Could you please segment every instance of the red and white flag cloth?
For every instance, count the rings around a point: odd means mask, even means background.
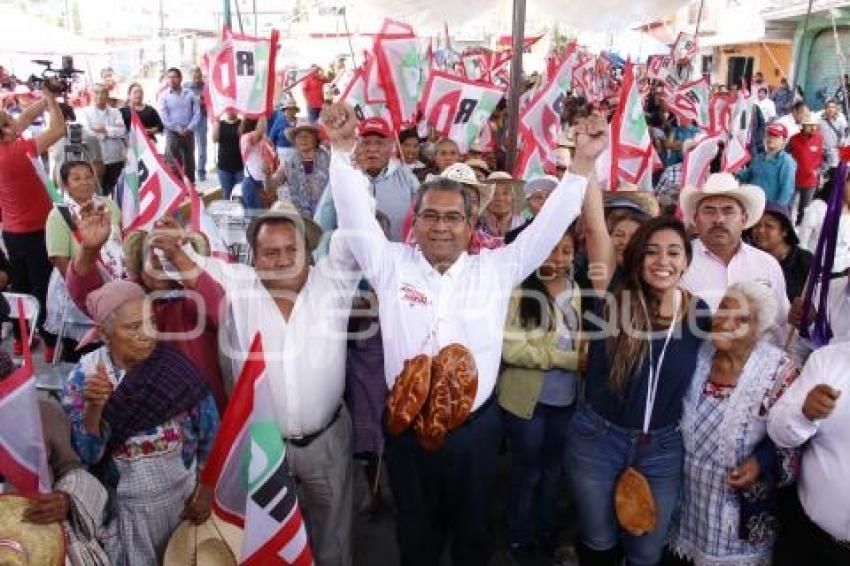
[[[278,37],[278,30],[273,30],[270,38],[257,38],[233,33],[230,29],[225,27],[222,34],[222,41],[204,54],[202,66],[208,79],[205,86],[207,111],[211,119],[219,117],[226,111],[231,110],[242,114],[249,118],[258,118],[270,114],[273,108],[275,65]]]
[[[278,72],[278,77],[282,86],[282,91],[285,92],[290,91],[311,76],[317,73],[319,69],[316,67],[312,67],[305,69],[300,69],[293,65],[284,68]]]
[[[374,48],[381,84],[384,90],[388,107],[393,120],[394,130],[398,131],[416,123],[416,113],[421,94],[428,78],[427,74],[430,67],[422,62],[423,57],[427,60],[427,55],[420,48],[419,40],[412,32],[406,33],[409,27],[391,20],[386,20],[384,26],[386,33],[382,31],[375,39]]]
[[[288,469],[284,444],[275,415],[266,367],[261,335],[256,333],[240,374],[200,481],[214,490],[213,509],[223,520],[245,529],[239,564],[243,566],[309,566],[313,564],[313,557],[297,498],[295,485]]]
[[[686,64],[691,62],[697,54],[698,50],[698,45],[696,39],[693,35],[682,32],[681,31],[671,49],[671,53],[674,63],[681,65]]]
[[[489,83],[465,79],[442,71],[433,71],[423,93],[420,111],[424,119],[444,137],[448,137],[457,143],[462,154],[466,153],[488,122],[491,115],[504,95],[505,89],[493,85]]]
[[[150,230],[156,220],[173,213],[182,203],[188,194],[185,185],[165,164],[149,137],[136,112],[131,110],[131,126],[129,131],[127,156],[123,176],[123,190],[121,200],[122,224],[125,234],[138,230]]]
[[[518,157],[517,163],[514,169],[514,177],[518,179],[528,180],[546,175],[552,171],[551,162],[547,162],[544,151],[540,148],[530,136],[526,133],[524,141]]]
[[[728,94],[724,93],[716,93],[710,96],[708,111],[709,116],[708,133],[715,134],[720,132],[729,131],[731,118],[731,107]]]
[[[706,128],[710,126],[709,105],[709,84],[705,78],[701,78],[679,86],[675,91],[668,95],[668,106],[671,112],[681,118],[691,120],[699,127]]]
[[[642,185],[651,171],[656,158],[637,83],[634,76],[634,65],[628,62],[625,67],[623,83],[620,93],[620,98],[611,125],[611,172],[609,180],[611,190],[616,190],[621,180],[634,184]]]
[[[357,117],[360,122],[364,121],[369,118],[376,117],[383,119],[389,124],[392,120],[389,111],[385,102],[381,101],[370,101],[368,94],[368,64],[367,66],[356,69],[353,74],[352,79],[340,96],[340,100],[349,104],[353,109]]]
[[[0,383],[0,473],[16,492],[27,497],[51,492],[50,478],[40,412],[38,402],[39,394],[36,387],[33,365],[25,324],[23,301],[19,298],[16,306],[24,345],[23,365]]]
[[[682,186],[690,186],[698,189],[702,188],[709,174],[709,169],[711,162],[716,158],[720,142],[725,140],[726,136],[722,134],[712,135],[705,137],[684,155],[682,169]]]
[[[566,49],[562,62],[552,79],[540,89],[536,93],[525,108],[521,108],[520,115],[521,129],[524,137],[533,141],[541,151],[545,160],[550,160],[550,156],[556,147],[562,129],[561,124],[561,117],[567,95],[572,86],[573,80],[573,70],[576,63],[575,43],[571,43]]]

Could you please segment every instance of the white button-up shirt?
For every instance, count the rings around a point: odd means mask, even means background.
[[[478,371],[478,386],[473,410],[479,407],[493,392],[499,368],[504,327],[511,290],[544,261],[581,209],[587,180],[568,173],[549,197],[540,213],[513,243],[497,250],[482,250],[480,254],[472,256],[463,253],[445,273],[441,274],[432,267],[415,245],[388,242],[370,209],[369,180],[351,165],[347,153],[334,152],[331,160],[330,183],[338,217],[339,228],[346,233],[348,245],[377,294],[384,350],[385,376],[388,386],[392,387],[406,360],[423,353],[433,355],[449,343],[461,343],[473,353]]]
[[[850,435],[850,349],[845,343],[822,347],[810,356],[800,375],[773,407],[768,415],[768,433],[777,445],[788,448],[806,445],[803,449],[802,465],[798,488],[800,499],[806,513],[817,525],[837,539],[850,541]],[[802,407],[810,390],[818,384],[826,384],[841,391],[835,409],[827,418],[811,421],[802,414]]]
[[[124,161],[126,157],[126,148],[124,140],[127,133],[123,120],[119,110],[108,106],[102,110],[93,104],[77,112],[78,122],[82,125],[84,133],[89,136],[93,136],[99,140],[103,163],[108,164]],[[101,126],[105,128],[106,133],[96,133],[91,128]]]
[[[261,334],[265,361],[278,421],[283,437],[297,438],[318,432],[328,424],[341,403],[344,390],[347,329],[351,304],[361,275],[343,242],[333,237],[329,254],[310,270],[306,283],[297,296],[289,320],[285,319],[274,300],[251,266],[228,263],[191,254],[192,259],[225,290],[228,311],[218,317],[224,328],[219,342],[222,353],[233,361],[234,376],[238,376],[256,332]]]
[[[729,286],[739,282],[756,281],[763,284],[772,290],[779,306],[777,315],[776,326],[779,332],[774,335],[779,340],[787,321],[787,316],[790,309],[783,272],[777,260],[771,255],[741,241],[739,249],[727,265],[707,248],[699,238],[692,241],[693,259],[681,280],[680,287],[703,299],[709,306],[712,311],[716,311]]]

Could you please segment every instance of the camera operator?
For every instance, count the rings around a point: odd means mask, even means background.
[[[50,158],[52,178],[56,186],[60,186],[60,171],[62,164],[68,161],[87,161],[91,166],[97,179],[102,178],[104,173],[104,165],[99,141],[96,137],[85,134],[80,124],[75,124],[75,110],[68,103],[59,103],[65,121],[66,135],[50,149]]]
[[[11,270],[12,289],[17,292],[32,294],[39,300],[40,306],[38,325],[40,331],[46,311],[46,294],[52,266],[47,257],[45,237],[45,225],[52,203],[32,161],[44,153],[64,135],[65,129],[62,113],[53,93],[46,89],[43,93],[43,100],[28,108],[15,121],[7,112],[0,110],[0,208],[2,212],[3,230],[2,234],[8,253]],[[45,103],[49,112],[49,126],[33,139],[23,139],[19,135],[44,108]],[[52,360],[52,348],[55,343],[55,336],[41,331],[46,344],[45,359]],[[16,325],[14,325],[16,351],[23,346]]]
[[[104,166],[104,171],[101,181],[101,185],[104,196],[111,196],[117,181],[123,169],[126,156],[126,148],[125,139],[127,132],[121,114],[118,109],[109,106],[109,92],[104,84],[96,84],[93,89],[94,95],[94,104],[79,111],[78,121],[83,127],[84,134],[96,137],[99,142]]]

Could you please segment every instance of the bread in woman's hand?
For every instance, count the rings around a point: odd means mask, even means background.
[[[432,379],[440,379],[445,376],[449,385],[451,400],[451,413],[448,425],[448,430],[454,430],[463,424],[469,416],[477,393],[478,377],[476,364],[473,356],[469,349],[458,343],[446,345],[432,361]]]
[[[397,378],[387,398],[386,404],[387,410],[387,429],[390,434],[399,435],[410,426],[414,419],[420,412],[428,397],[431,381],[431,360],[429,356],[421,354],[404,362],[404,368]]]

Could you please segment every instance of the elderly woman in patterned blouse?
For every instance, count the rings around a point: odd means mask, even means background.
[[[671,538],[671,550],[676,556],[673,561],[697,566],[726,564],[757,565],[769,563],[776,522],[774,516],[775,488],[790,481],[795,465],[795,454],[777,448],[766,434],[767,412],[799,373],[799,367],[786,353],[761,339],[775,317],[777,305],[769,289],[756,281],[731,285],[713,318],[710,339],[701,350],[690,392],[686,397],[682,423],[685,452],[683,496],[679,519]]]
[[[320,199],[329,180],[330,153],[319,144],[319,130],[316,124],[300,122],[286,131],[286,135],[296,150],[286,160],[282,161],[278,169],[273,173],[265,166],[266,179],[264,187],[268,190],[284,186],[284,190],[278,192],[280,200],[290,200],[302,213],[315,214]]]
[[[86,306],[105,345],[101,348],[84,356],[71,374],[63,394],[62,405],[69,417],[72,445],[80,457],[105,484],[115,490],[114,513],[107,544],[110,563],[120,566],[144,566],[161,563],[168,538],[183,517],[198,523],[206,520],[210,513],[211,493],[205,489],[196,490],[192,464],[202,469],[218,426],[218,415],[207,385],[197,368],[178,351],[157,342],[152,311],[145,303],[145,291],[135,283],[117,279],[88,295]]]

